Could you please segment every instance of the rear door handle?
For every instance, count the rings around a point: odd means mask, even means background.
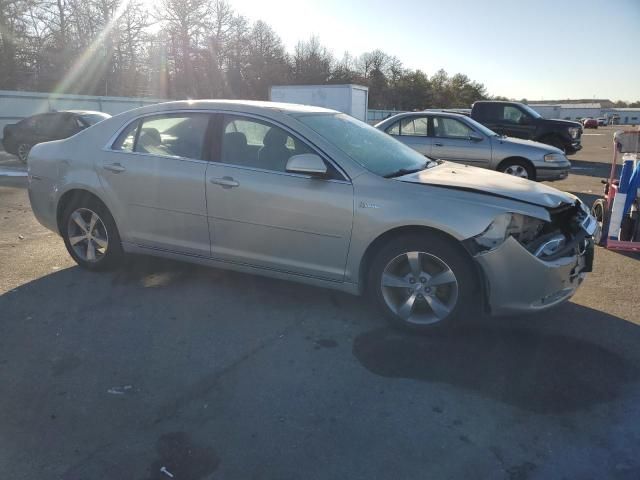
[[[238,181],[236,181],[231,177],[226,177],[218,178],[214,177],[209,179],[210,183],[223,186],[225,188],[230,188],[237,187],[240,185]]]
[[[434,146],[441,147],[443,147],[443,144],[441,143],[434,143]]]
[[[112,164],[104,165],[104,169],[111,171],[115,173],[120,173],[125,171],[126,169],[119,163],[114,163]]]

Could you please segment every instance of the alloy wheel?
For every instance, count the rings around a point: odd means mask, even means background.
[[[17,155],[18,157],[21,162],[26,163],[30,149],[30,146],[26,144],[19,144],[17,150]]]
[[[83,261],[91,263],[96,263],[100,261],[107,252],[108,246],[108,234],[104,223],[97,213],[87,208],[79,208],[72,213],[69,218],[67,232],[69,243],[77,256]]]
[[[423,325],[433,324],[441,321],[448,317],[455,308],[458,298],[458,282],[452,269],[441,259],[432,254],[416,251],[410,251],[397,256],[388,263],[383,271],[381,281],[381,291],[386,304],[392,312],[408,323]]]
[[[529,177],[527,170],[524,166],[517,164],[513,164],[515,165],[510,165],[506,167],[503,171],[503,173],[504,173],[518,177],[528,179]]]

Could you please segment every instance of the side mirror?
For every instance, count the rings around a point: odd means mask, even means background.
[[[525,115],[522,115],[519,120],[518,123],[521,125],[527,125],[530,123],[529,119],[530,118]]]
[[[297,173],[309,175],[322,176],[327,174],[327,167],[324,161],[316,154],[298,154],[289,158],[286,165],[286,171],[292,173]]]
[[[471,132],[469,135],[469,140],[476,142],[479,142],[483,140],[483,137],[479,134],[475,132]]]

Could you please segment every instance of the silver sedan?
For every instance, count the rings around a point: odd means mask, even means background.
[[[483,169],[430,160],[378,130],[339,112],[314,107],[249,101],[192,101],[160,104],[126,112],[98,124],[71,138],[35,145],[28,158],[29,196],[34,214],[42,224],[61,235],[70,254],[80,266],[97,271],[115,266],[126,253],[148,254],[312,284],[358,294],[367,292],[372,302],[396,324],[415,329],[439,327],[470,319],[481,310],[497,313],[537,311],[569,299],[591,268],[595,219],[575,196],[532,182]]]
[[[571,164],[562,151],[552,146],[533,141],[501,136],[466,115],[439,111],[424,111],[398,114],[388,118],[375,126],[381,130],[426,156],[490,169],[531,180],[559,180],[567,177]]]

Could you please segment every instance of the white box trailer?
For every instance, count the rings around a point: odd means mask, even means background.
[[[270,100],[276,102],[292,103],[317,106],[336,110],[350,115],[362,121],[367,122],[368,98],[368,87],[352,84],[341,84],[339,85],[292,85],[272,86],[270,90]]]

